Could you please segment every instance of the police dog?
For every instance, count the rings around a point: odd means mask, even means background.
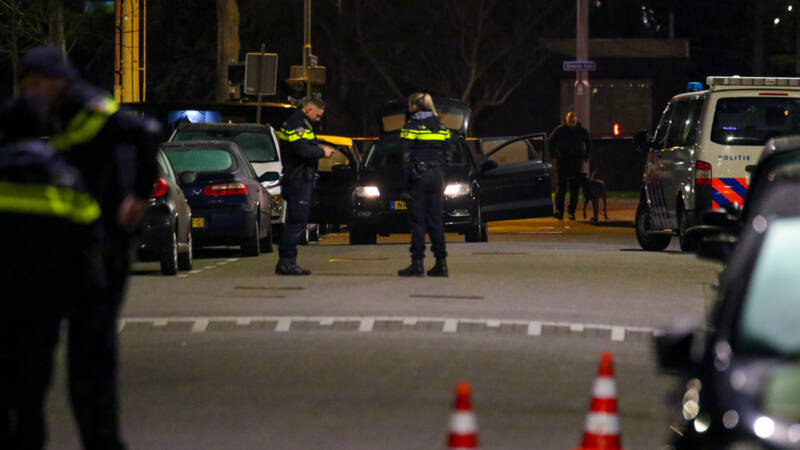
[[[584,197],[583,214],[584,220],[587,216],[587,210],[588,202],[592,201],[593,210],[594,214],[590,222],[597,222],[599,213],[599,200],[602,199],[603,203],[603,213],[605,220],[609,220],[607,213],[607,192],[605,184],[603,180],[597,178],[597,169],[595,169],[588,178],[584,174],[584,179],[581,187]]]

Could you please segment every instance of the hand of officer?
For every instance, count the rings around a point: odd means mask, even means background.
[[[146,200],[138,198],[133,195],[129,194],[123,200],[118,212],[118,223],[124,228],[131,230],[142,221],[146,205]]]
[[[323,146],[321,147],[325,154],[324,158],[330,158],[334,152],[334,149],[331,147],[327,146]]]

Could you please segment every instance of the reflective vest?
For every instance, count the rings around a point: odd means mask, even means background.
[[[400,137],[408,140],[431,141],[446,142],[451,136],[450,130],[445,128],[435,131],[428,129],[425,125],[421,125],[419,129],[401,128]]]
[[[68,150],[76,145],[92,140],[106,124],[111,116],[119,110],[119,104],[109,97],[101,97],[95,101],[88,103],[86,107],[73,117],[69,122],[64,129],[52,136],[49,142],[56,151],[64,151]]]
[[[300,139],[312,140],[316,139],[314,132],[310,129],[305,128],[291,129],[287,129],[285,123],[277,132],[277,137],[281,140],[292,143]],[[298,133],[298,130],[302,130],[302,133]]]

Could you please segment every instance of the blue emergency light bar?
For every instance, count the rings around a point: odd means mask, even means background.
[[[689,92],[693,92],[703,90],[703,86],[701,82],[692,81],[687,84],[687,91]]]

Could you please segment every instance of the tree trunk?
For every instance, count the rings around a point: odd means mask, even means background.
[[[228,64],[237,62],[240,49],[239,28],[240,18],[238,4],[237,0],[217,0],[218,41],[217,54],[217,81],[216,98],[219,102],[229,99],[228,74]]]
[[[64,8],[63,1],[59,0],[48,0],[48,11],[50,16],[48,22],[48,31],[49,29],[48,43],[53,46],[61,50],[62,54],[66,55],[66,44],[64,24]]]

